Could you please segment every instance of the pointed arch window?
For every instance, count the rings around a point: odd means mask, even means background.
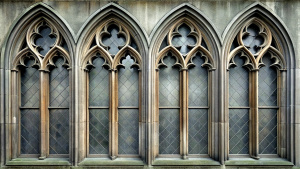
[[[69,142],[70,104],[69,71],[71,70],[69,65],[70,61],[70,57],[66,43],[62,35],[48,17],[41,17],[36,20],[27,28],[24,40],[20,45],[19,51],[15,57],[13,62],[12,77],[12,107],[12,116],[17,119],[16,124],[12,129],[12,142],[17,144],[12,147],[12,158],[23,157],[38,157],[42,159],[49,157],[69,157]]]
[[[207,44],[208,41],[197,25],[187,18],[184,18],[177,21],[169,30],[166,37],[162,42],[156,61],[156,109],[155,118],[158,123],[156,126],[157,135],[155,155],[159,157],[181,157],[186,160],[188,156],[193,157],[208,156],[210,151],[210,134],[209,129],[211,125],[210,121],[211,111],[211,88],[210,84],[212,84],[211,73],[215,68],[214,61],[211,53],[210,48]]]
[[[140,157],[141,155],[141,103],[141,65],[142,61],[139,53],[138,46],[127,27],[118,20],[113,18],[102,23],[91,37],[88,43],[89,48],[86,53],[83,63],[87,79],[86,83],[88,106],[87,116],[88,116],[87,138],[88,142],[86,149],[87,150],[86,157],[109,157],[112,159],[119,157]]]
[[[266,155],[286,157],[285,152],[281,150],[285,148],[284,139],[281,135],[285,132],[284,121],[286,115],[284,107],[280,106],[285,102],[281,99],[281,95],[285,95],[286,89],[282,87],[286,78],[286,64],[282,54],[282,50],[275,36],[273,36],[271,29],[260,19],[253,17],[244,24],[232,42],[232,46],[228,59],[228,65],[229,85],[228,89],[229,103],[228,107],[229,127],[229,147],[228,151],[230,156],[242,155],[250,156],[257,159]]]

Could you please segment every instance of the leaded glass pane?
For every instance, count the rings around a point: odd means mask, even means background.
[[[161,67],[159,73],[159,106],[179,106],[179,73],[178,69],[174,68],[173,66],[176,60],[173,57],[169,56],[167,57],[165,57],[164,62],[167,66],[168,67]]]
[[[230,109],[229,112],[229,153],[232,154],[249,154],[249,109]]]
[[[40,113],[39,109],[22,109],[21,112],[21,154],[39,154],[40,152]]]
[[[109,109],[90,109],[89,112],[89,154],[108,154],[109,152]]]
[[[277,109],[259,109],[259,153],[262,154],[277,154]]]
[[[49,146],[49,153],[52,154],[68,154],[69,152],[69,109],[50,109],[49,114],[50,114],[49,121],[49,133],[50,131],[49,138],[50,139]]]
[[[189,140],[188,138],[189,144],[189,154],[208,154],[208,110],[206,109],[189,109],[189,115],[188,119],[189,127]]]
[[[103,58],[99,57],[93,61],[95,68],[91,69],[89,73],[89,105],[92,106],[109,106],[109,71],[107,70],[103,67],[102,66],[105,62]]]
[[[39,91],[39,72],[37,69],[30,67],[36,62],[31,59],[25,61],[26,68],[21,69],[21,105],[24,108],[20,111],[21,127],[21,154],[40,154],[40,115],[39,106],[40,102]],[[26,107],[31,109],[24,109]]]
[[[110,25],[108,28],[109,35],[104,36],[102,39],[103,44],[109,47],[109,53],[113,55],[117,54],[120,49],[119,50],[119,46],[121,46],[125,45],[125,41],[126,41],[125,37],[121,34],[117,34],[119,33],[119,27],[116,25]]]
[[[197,56],[193,58],[193,61],[196,66],[190,69],[188,73],[189,77],[189,106],[208,106],[208,73],[207,68],[205,68],[200,66],[204,63],[203,61],[197,53]]]
[[[249,74],[246,68],[242,67],[242,66],[244,63],[243,59],[238,56],[236,56],[234,60],[236,64],[236,67],[230,69],[229,74],[229,106],[248,106],[249,104]]]
[[[130,68],[133,63],[134,63],[133,58],[132,60],[130,56],[127,56],[122,62],[122,64],[126,67],[124,68],[120,68],[118,74],[119,75],[118,82],[119,94],[118,92],[119,98],[119,106],[133,106],[138,107],[139,105],[139,73],[137,69],[135,68]]]
[[[159,154],[179,154],[180,152],[180,126],[179,109],[160,109],[159,116]]]
[[[265,65],[264,67],[260,68],[260,69],[258,73],[259,77],[259,106],[277,106],[277,73],[275,68],[269,66],[273,63],[271,63],[271,59],[269,55],[265,55],[262,60]]]
[[[51,154],[69,154],[69,73],[67,69],[63,66],[64,62],[63,58],[57,58],[54,62],[56,66],[53,70],[51,70],[49,78],[50,82],[50,98],[49,103],[50,101],[49,122],[49,147],[50,145],[49,152]],[[56,108],[50,108],[54,106]]]
[[[179,35],[174,36],[172,40],[172,44],[177,47],[179,47],[179,49],[180,53],[185,54],[186,54],[192,49],[189,46],[195,45],[197,41],[197,40],[194,36],[190,35],[191,30],[188,25],[184,24],[182,24],[178,29]]]
[[[55,64],[57,67],[52,70],[51,69],[50,76],[50,102],[50,106],[60,107],[64,107],[68,108],[69,106],[69,74],[68,70],[64,67],[63,68],[64,61],[62,58],[58,58],[55,62]]]
[[[119,135],[118,140],[118,148],[119,154],[139,154],[139,110],[137,109],[119,109],[118,117],[119,121],[118,130]]]
[[[35,68],[30,67],[36,62],[34,60],[30,59],[31,60],[26,60],[25,63],[27,67],[21,70],[21,106],[24,107],[39,107],[40,103],[39,88],[40,88],[39,83],[39,71]]]

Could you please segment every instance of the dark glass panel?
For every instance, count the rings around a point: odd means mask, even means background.
[[[89,106],[109,106],[109,71],[107,70],[102,66],[105,62],[103,58],[99,57],[93,61],[93,63],[95,67],[89,73]]]
[[[277,109],[259,109],[259,153],[262,154],[277,154]]]
[[[230,109],[229,112],[229,153],[232,154],[249,154],[249,109]]]
[[[167,35],[162,42],[159,50],[160,51],[164,48],[168,46],[167,37]]]
[[[90,109],[89,112],[89,153],[92,154],[108,154],[109,152],[109,109]]]
[[[265,55],[262,60],[265,65],[264,67],[260,68],[259,73],[258,71],[259,77],[259,85],[258,83],[259,89],[259,106],[277,106],[277,72],[275,68],[269,66],[273,63],[272,62],[269,54],[267,55]]]
[[[137,109],[119,109],[118,117],[119,121],[118,130],[119,135],[118,140],[118,148],[119,154],[139,154],[139,110]]]
[[[180,152],[180,128],[179,109],[160,109],[159,116],[159,154],[179,154]]]
[[[36,62],[31,59],[24,62],[27,67],[20,70],[21,74],[21,106],[23,107],[32,108],[30,109],[21,109],[20,115],[21,117],[21,141],[20,139],[21,145],[21,154],[40,154],[40,113],[39,109],[40,103],[39,88],[39,72],[37,69],[30,67]]]
[[[237,66],[233,68],[230,69],[229,74],[229,106],[248,106],[249,104],[249,73],[247,69],[241,66],[245,63],[244,62],[243,59],[238,56],[240,55],[236,56],[234,60]]]
[[[164,63],[168,66],[166,67],[161,67],[159,73],[159,105],[162,106],[179,106],[179,73],[178,69],[174,68],[173,66],[176,60],[172,57],[170,56],[168,56],[164,58]]]
[[[199,54],[198,54],[193,58],[193,62],[196,66],[190,69],[189,70],[188,75],[189,73],[189,106],[208,106],[208,72],[207,68],[201,66],[204,62],[202,58],[201,58]]]
[[[188,138],[189,144],[189,154],[208,154],[208,110],[206,109],[189,109],[189,121],[188,119],[189,127],[189,140]]]
[[[50,84],[49,88],[50,92],[50,97],[49,101],[50,103],[50,107],[56,107],[50,109],[49,114],[49,147],[50,145],[49,152],[51,154],[68,154],[69,152],[69,94],[69,73],[67,69],[63,66],[64,62],[63,58],[56,58],[54,61],[56,67],[51,71],[49,76]]]
[[[118,86],[119,94],[118,92],[119,98],[119,103],[118,101],[119,106],[133,106],[138,107],[139,105],[139,73],[137,69],[135,68],[130,68],[131,66],[134,62],[134,60],[128,55],[123,61],[122,59],[122,64],[126,67],[124,68],[120,68],[118,74]]]
[[[69,109],[50,109],[49,114],[49,133],[50,131],[49,137],[50,141],[49,142],[49,153],[52,154],[68,154],[69,152]]]

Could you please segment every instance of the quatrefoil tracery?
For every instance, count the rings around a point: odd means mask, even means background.
[[[20,50],[17,54],[13,63],[13,70],[17,70],[19,65],[23,65],[22,61],[29,55],[33,57],[41,70],[49,71],[49,66],[52,65],[51,60],[53,57],[60,56],[65,60],[65,66],[70,67],[69,62],[70,64],[70,57],[68,51],[64,47],[66,46],[64,40],[62,36],[59,32],[56,26],[46,17],[41,17],[33,23],[28,29],[26,33],[26,37],[24,41],[21,45]]]
[[[275,62],[270,66],[274,66],[280,70],[286,70],[286,64],[280,50],[271,45],[273,40],[273,44],[277,42],[276,40],[274,41],[271,31],[268,27],[264,22],[257,18],[253,18],[246,22],[239,32],[237,36],[237,40],[238,46],[233,49],[229,54],[227,65],[228,71],[232,67],[236,66],[234,60],[236,55],[240,54],[240,57],[246,58],[243,66],[249,69],[249,71],[255,70],[259,70],[260,67],[264,66],[262,59],[266,53],[270,53],[272,57],[271,58]],[[274,45],[277,46],[279,45]]]
[[[104,66],[111,70],[117,70],[117,67],[121,66],[122,68],[121,60],[128,55],[132,58],[134,62],[133,66],[138,67],[139,71],[141,68],[141,61],[142,63],[141,57],[137,50],[138,49],[137,45],[125,25],[121,24],[119,20],[112,18],[103,23],[96,31],[94,36],[93,34],[88,43],[90,47],[84,54],[85,58],[83,60],[83,66],[84,70],[88,71],[94,67],[93,62],[96,56],[101,57],[105,60]]]
[[[176,62],[173,66],[179,66],[181,70],[187,69],[193,65],[192,61],[193,57],[195,57],[197,53],[200,53],[200,56],[204,58],[206,62],[201,66],[206,67],[210,70],[214,70],[215,68],[213,58],[206,45],[202,46],[201,44],[207,44],[201,42],[204,41],[200,29],[191,21],[187,18],[183,18],[177,22],[173,26],[168,33],[166,43],[167,41],[167,45],[159,52],[158,57],[156,63],[156,69],[158,70],[161,66],[165,66],[163,60],[166,56],[170,54],[176,58]]]

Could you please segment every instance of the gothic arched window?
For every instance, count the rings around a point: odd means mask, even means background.
[[[12,96],[13,116],[17,118],[17,123],[20,127],[15,126],[12,131],[13,136],[12,141],[18,143],[13,149],[12,158],[23,157],[38,157],[42,159],[49,157],[69,157],[69,132],[70,114],[69,112],[70,106],[69,102],[70,98],[69,78],[70,62],[70,57],[66,43],[62,35],[51,21],[46,17],[40,17],[31,24],[28,28],[24,40],[21,44],[13,63],[12,76],[12,90],[14,97]]]
[[[282,101],[280,98],[285,89],[280,87],[284,84],[286,66],[278,40],[272,35],[272,31],[268,27],[263,21],[255,17],[253,17],[244,24],[232,42],[231,50],[228,57],[229,91],[229,105],[228,109],[229,125],[229,155],[243,155],[250,156],[257,159],[267,154],[277,156],[280,152],[280,142],[286,138],[280,137],[280,133],[284,131],[280,123],[281,118],[285,116],[280,106]]]
[[[85,54],[84,65],[87,79],[87,83],[88,117],[87,140],[88,138],[87,151],[87,157],[109,157],[112,159],[119,157],[140,157],[141,138],[140,134],[141,130],[140,124],[141,116],[141,57],[134,39],[126,26],[116,19],[110,19],[100,25],[92,35],[88,43],[89,48]]]
[[[189,19],[184,18],[177,21],[169,30],[164,40],[161,45],[156,61],[156,102],[157,106],[156,113],[156,119],[159,123],[157,127],[158,135],[158,147],[156,147],[158,157],[172,157],[181,156],[185,159],[189,157],[206,156],[209,154],[209,144],[210,136],[209,129],[210,123],[211,91],[211,71],[215,69],[213,59],[209,48],[207,44],[207,40],[200,28]]]

